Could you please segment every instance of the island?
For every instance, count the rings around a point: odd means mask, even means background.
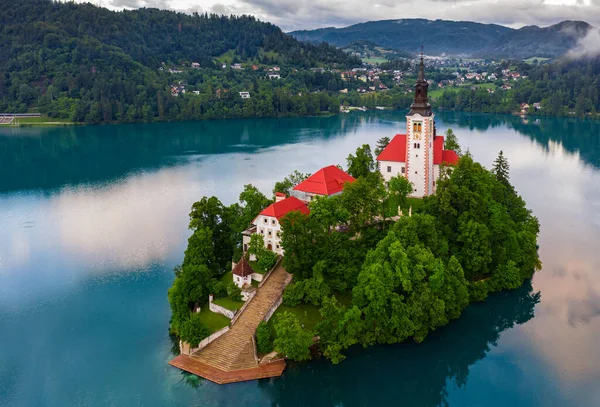
[[[287,360],[301,361],[322,356],[334,363],[343,362],[345,349],[356,345],[395,344],[410,339],[421,343],[431,332],[457,318],[471,302],[484,301],[490,293],[518,288],[542,267],[537,251],[538,222],[510,183],[508,162],[501,150],[491,171],[474,161],[469,152],[463,153],[453,131],[438,136],[430,103],[422,56],[411,109],[406,118],[406,133],[377,140],[375,156],[367,143],[347,157],[347,170],[333,164],[308,175],[296,171],[274,185],[273,201],[251,185],[246,185],[237,203],[225,207],[216,197],[203,198],[192,206],[189,226],[192,232],[182,265],[176,269],[174,282],[168,294],[173,314],[169,328],[178,341],[180,354],[170,364],[218,383],[228,383],[282,375]]]

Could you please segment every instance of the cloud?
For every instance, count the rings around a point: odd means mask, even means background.
[[[573,59],[589,57],[595,57],[600,55],[600,30],[596,28],[593,28],[583,37],[578,40],[576,47],[567,54],[567,57]]]
[[[251,14],[262,20],[277,24],[285,30],[308,29],[332,26],[340,27],[366,21],[388,19],[419,18],[476,21],[486,23],[495,23],[515,27],[527,25],[550,25],[565,20],[582,20],[594,25],[600,25],[600,0],[397,0],[375,0],[366,6],[364,0],[198,0],[96,0],[96,3],[115,9],[127,8],[154,7],[188,12],[202,10],[226,14]]]
[[[570,325],[574,325],[581,324],[586,325],[593,319],[600,316],[600,293],[589,290],[587,297],[570,301],[568,308],[567,318]]]

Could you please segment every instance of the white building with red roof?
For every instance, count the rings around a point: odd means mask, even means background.
[[[443,149],[444,143],[444,137],[436,135],[435,120],[427,96],[428,84],[424,77],[424,65],[422,56],[418,79],[415,85],[414,100],[410,111],[406,117],[406,134],[397,134],[377,158],[381,174],[386,182],[393,177],[400,175],[408,179],[413,187],[412,197],[421,197],[434,194],[436,187],[436,181],[439,177],[440,171],[440,165],[457,165],[459,156],[453,151]]]
[[[355,181],[353,177],[334,165],[332,165],[321,169],[293,188],[292,195],[304,202],[308,203],[316,196],[332,196],[341,194],[345,183],[349,182],[351,183]]]
[[[243,232],[243,249],[245,253],[248,250],[251,234],[259,234],[263,236],[266,248],[280,255],[284,254],[281,245],[281,229],[280,220],[290,212],[298,211],[308,215],[309,211],[306,203],[295,197],[286,197],[286,194],[277,193],[275,202],[260,212],[253,222],[251,227]]]

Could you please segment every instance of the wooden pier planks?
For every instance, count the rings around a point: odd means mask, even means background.
[[[225,384],[281,376],[286,367],[286,362],[282,359],[267,363],[261,364],[256,367],[245,369],[225,371],[214,367],[204,363],[195,358],[185,355],[180,355],[169,362],[169,364],[182,370],[195,374],[218,384]]]

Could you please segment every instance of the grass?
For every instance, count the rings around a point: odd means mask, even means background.
[[[242,307],[244,303],[245,302],[239,301],[235,301],[233,300],[229,297],[224,297],[226,298],[221,298],[213,300],[213,304],[214,303],[227,309],[232,311],[236,311]]]
[[[320,306],[302,303],[294,307],[291,307],[284,304],[280,305],[268,323],[271,329],[273,336],[275,336],[275,332],[273,326],[274,321],[277,319],[278,315],[282,315],[285,311],[290,312],[296,316],[303,327],[307,330],[314,332],[318,323],[322,320],[320,312],[319,313]],[[349,292],[338,294],[334,294],[340,303],[346,306],[351,306],[352,292],[348,291]]]
[[[389,61],[385,58],[381,57],[371,57],[369,58],[363,58],[362,60],[365,62],[375,64],[381,64]]]
[[[551,58],[537,57],[531,57],[529,58],[524,60],[524,62],[529,63],[527,64],[532,64],[534,60],[536,60],[540,63],[544,62],[549,60]]]
[[[235,50],[228,50],[228,51],[222,54],[218,57],[216,58],[219,62],[224,63],[231,64],[233,60],[236,55]]]
[[[416,213],[420,212],[424,204],[423,199],[419,198],[406,198],[406,204],[401,206],[404,215],[408,215],[409,208],[412,206],[412,212]],[[400,204],[400,200],[399,196],[393,196],[384,203],[385,209],[385,213],[387,217],[392,217],[398,215],[398,207]]]
[[[272,325],[279,315],[281,315],[285,312],[289,312],[295,315],[306,330],[314,331],[317,325],[321,320],[322,318],[319,312],[320,307],[315,305],[302,303],[294,307],[282,304],[276,311],[269,321],[269,325]]]
[[[201,322],[205,324],[209,329],[213,333],[227,326],[229,326],[230,322],[229,318],[228,318],[223,315],[211,312],[208,307],[209,306],[204,306],[200,313],[200,318]]]
[[[14,120],[18,121],[19,125],[70,125],[74,123],[68,119],[58,118],[51,118],[45,115],[38,117],[18,117]],[[10,126],[13,124],[8,124],[4,126]]]

